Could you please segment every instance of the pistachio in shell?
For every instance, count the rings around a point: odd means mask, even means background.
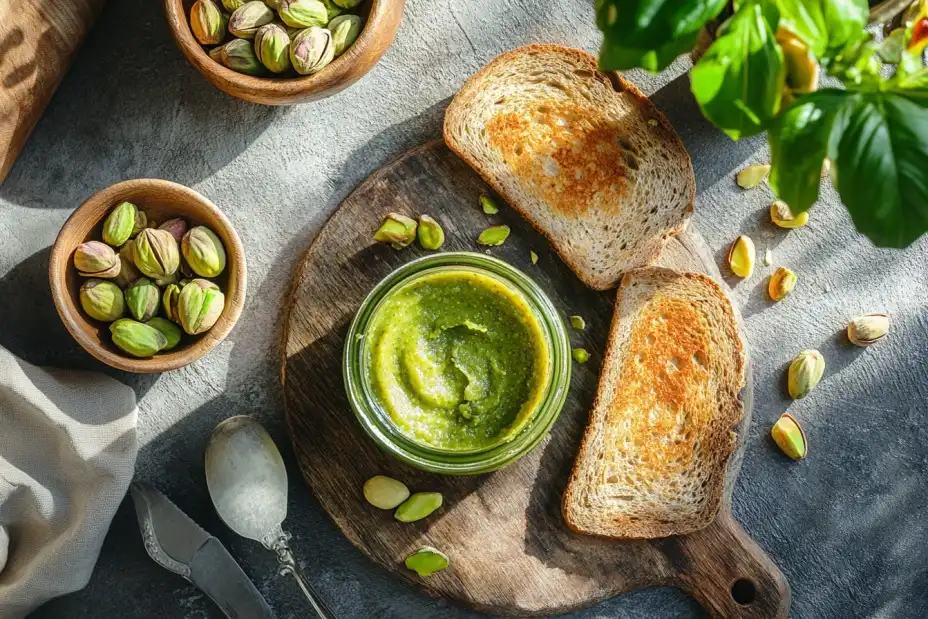
[[[148,325],[127,318],[123,318],[111,323],[110,328],[111,336],[114,344],[123,351],[135,357],[144,358],[150,357],[164,349],[168,344],[167,338],[158,330]]]
[[[216,277],[222,273],[226,265],[226,254],[223,243],[213,231],[204,226],[196,226],[188,231],[184,236],[181,242],[181,249],[185,262],[195,274],[207,278]]]
[[[113,247],[120,247],[126,243],[131,237],[135,228],[136,221],[138,210],[136,206],[130,202],[124,201],[115,207],[109,214],[104,222],[102,233],[103,242]]]
[[[169,320],[179,324],[180,321],[178,313],[178,304],[181,286],[177,284],[171,284],[166,286],[162,294],[162,309],[165,317]]]
[[[234,11],[229,19],[228,26],[229,32],[240,39],[254,39],[258,29],[264,25],[272,22],[274,18],[274,11],[262,1],[258,0],[254,0],[246,3]]]
[[[141,322],[146,322],[157,314],[160,300],[160,293],[156,285],[150,280],[144,277],[139,279],[128,287],[125,292],[125,298],[126,304],[132,317]]]
[[[112,322],[124,316],[125,312],[125,305],[122,290],[115,284],[109,281],[100,279],[90,279],[83,283],[79,291],[79,300],[83,309],[91,318],[104,322]]]
[[[222,314],[225,298],[223,294],[215,284],[203,279],[196,279],[183,286],[178,298],[177,309],[180,324],[187,333],[193,335],[205,332],[212,328]]]
[[[73,260],[76,269],[81,277],[90,277],[106,279],[112,279],[119,275],[121,267],[120,261],[114,250],[107,244],[97,241],[88,241],[78,246],[74,253]]]
[[[278,13],[283,22],[289,26],[300,28],[325,27],[329,20],[329,13],[325,4],[319,0],[280,0],[280,5]]]
[[[251,41],[243,39],[235,39],[210,51],[210,57],[217,61],[224,66],[239,73],[255,76],[265,75],[266,69],[258,59]]]
[[[167,220],[158,226],[159,231],[160,230],[168,231],[175,239],[179,244],[189,228],[187,221],[183,218],[178,217]]]
[[[151,278],[163,278],[172,274],[179,268],[180,254],[177,243],[171,233],[165,230],[146,228],[139,233],[135,240],[133,252],[136,266],[143,274]]]
[[[215,45],[221,43],[226,36],[228,21],[225,15],[213,0],[196,0],[193,4],[190,11],[190,27],[196,39],[203,45]]]
[[[260,62],[272,73],[281,73],[291,69],[290,52],[290,38],[285,28],[278,24],[272,23],[261,27],[257,32],[255,38],[255,52]]]
[[[299,32],[291,42],[290,51],[291,62],[295,70],[302,75],[311,75],[317,73],[326,67],[335,58],[335,49],[331,32],[321,27],[310,27]]]
[[[335,57],[341,56],[357,39],[361,31],[362,25],[362,20],[358,15],[346,14],[334,18],[328,23],[328,28],[332,35],[333,42],[335,46]]]
[[[155,317],[148,320],[145,324],[158,330],[165,336],[167,343],[161,350],[166,351],[173,349],[180,343],[183,333],[180,327],[166,318],[160,317]]]

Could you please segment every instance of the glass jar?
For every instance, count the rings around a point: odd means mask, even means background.
[[[542,441],[559,415],[567,396],[570,381],[571,355],[567,330],[559,312],[541,288],[525,274],[502,260],[478,253],[450,252],[437,254],[412,261],[394,271],[377,284],[362,303],[348,331],[343,356],[343,372],[349,402],[360,424],[368,436],[382,449],[400,460],[418,468],[436,473],[461,475],[485,473],[508,465],[529,452]],[[395,291],[417,278],[440,271],[453,271],[479,274],[493,279],[521,297],[540,325],[546,342],[549,372],[535,410],[517,433],[485,447],[468,450],[445,449],[421,442],[403,432],[379,403],[370,384],[365,336],[369,324],[381,303]]]

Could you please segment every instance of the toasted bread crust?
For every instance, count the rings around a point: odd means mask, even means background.
[[[658,242],[652,244],[644,255],[638,256],[630,266],[641,266],[653,264],[670,238],[683,232],[694,209],[695,185],[691,161],[682,142],[663,113],[633,84],[616,73],[607,74],[599,71],[595,57],[583,51],[550,44],[532,44],[500,55],[468,80],[447,108],[444,126],[444,139],[449,148],[466,162],[510,205],[550,242],[564,261],[588,287],[599,290],[616,287],[621,276],[621,271],[604,276],[588,271],[583,264],[583,256],[545,225],[545,221],[527,210],[516,193],[497,181],[475,154],[457,139],[452,128],[465,115],[476,96],[499,67],[518,61],[528,55],[550,53],[570,59],[588,79],[594,80],[616,92],[615,96],[629,97],[648,120],[659,139],[678,159],[672,164],[683,169],[686,179],[684,188],[686,203],[685,213],[676,224],[663,230]],[[576,194],[590,191],[582,183],[567,179],[557,191],[546,193],[551,209],[568,217],[577,215],[571,201]],[[611,197],[618,202],[622,197],[627,167],[621,158],[611,168],[616,186]],[[518,136],[511,124],[500,121],[497,131],[498,145],[506,149]],[[606,194],[607,179],[602,165],[596,165],[595,169],[599,176],[595,180]],[[573,171],[573,158],[567,152],[566,161],[557,161]],[[597,162],[610,153],[605,153]]]
[[[562,512],[566,525],[577,533],[610,538],[643,539],[689,533],[704,527],[712,522],[720,509],[728,463],[738,442],[731,429],[743,416],[743,406],[738,396],[745,383],[745,353],[736,316],[727,295],[710,277],[695,273],[682,273],[659,267],[645,267],[628,271],[624,276],[618,294],[599,386],[587,428],[562,503]],[[582,480],[601,452],[608,447],[599,447],[596,443],[603,424],[615,424],[622,421],[613,415],[616,402],[624,403],[624,386],[614,384],[623,382],[622,359],[640,349],[628,343],[631,338],[653,338],[647,345],[659,356],[670,344],[649,333],[630,333],[628,338],[619,337],[625,321],[633,317],[622,315],[623,296],[631,284],[637,281],[648,281],[656,283],[693,282],[700,288],[721,316],[718,336],[731,346],[731,369],[734,380],[732,385],[720,385],[718,414],[702,422],[712,424],[712,431],[706,435],[717,439],[711,446],[711,471],[706,472],[703,496],[706,508],[679,521],[648,521],[646,516],[609,513],[609,521],[587,521],[589,515],[581,504],[579,493],[591,490]],[[651,462],[685,460],[692,443],[686,441],[678,447],[671,444],[670,453],[656,455],[646,451],[641,467],[646,473]],[[687,393],[661,392],[666,383],[654,390],[656,398],[673,400],[676,405]],[[686,375],[685,362],[681,368],[681,381],[692,383],[695,379],[692,374]],[[656,479],[636,470],[636,474],[645,478],[640,482],[649,485]],[[643,373],[653,375],[661,369],[650,364]],[[642,437],[649,449],[654,436],[646,434]],[[646,415],[646,410],[635,410],[639,415]],[[665,467],[660,471],[665,477],[668,472]],[[667,432],[666,425],[657,432]]]

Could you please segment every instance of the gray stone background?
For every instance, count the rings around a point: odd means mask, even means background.
[[[278,359],[279,324],[284,293],[299,256],[338,203],[371,172],[408,148],[439,136],[444,107],[463,81],[498,53],[529,42],[551,41],[595,51],[599,41],[589,0],[409,0],[396,43],[371,73],[349,90],[322,102],[276,110],[237,101],[212,88],[177,52],[156,0],[111,0],[0,193],[0,343],[33,363],[102,369],[135,387],[140,402],[138,479],[153,481],[230,548],[282,618],[306,617],[308,611],[290,581],[274,577],[275,560],[267,551],[226,531],[210,507],[201,464],[210,428],[232,414],[252,413],[268,424],[292,470],[289,528],[295,533],[294,546],[313,582],[342,618],[460,619],[478,616],[420,595],[372,564],[343,539],[299,478],[283,428]],[[755,409],[743,470],[735,492],[734,514],[787,575],[793,590],[792,616],[813,619],[924,617],[928,608],[928,432],[925,428],[928,243],[924,238],[905,251],[877,250],[856,233],[832,189],[826,187],[806,229],[778,230],[768,220],[769,190],[740,191],[732,176],[746,162],[766,159],[763,138],[734,144],[701,120],[689,93],[684,59],[659,78],[632,71],[629,76],[667,112],[692,154],[699,188],[694,222],[720,260],[733,237],[745,233],[800,275],[796,292],[776,306],[765,298],[766,279],[773,267],[761,267],[746,281],[731,281],[745,317],[755,363]],[[55,313],[45,279],[49,250],[62,223],[85,198],[109,184],[135,177],[163,177],[194,187],[225,209],[245,243],[250,278],[247,305],[238,327],[211,355],[182,370],[157,376],[130,376],[101,367],[71,340]],[[219,617],[209,601],[193,587],[152,563],[144,552],[129,503],[118,512],[92,581],[84,591],[45,605],[35,618]],[[704,616],[696,603],[677,591],[662,589],[624,595],[571,617],[587,619]],[[828,364],[824,381],[807,399],[791,404],[785,394],[785,367],[796,352],[811,346],[823,351]],[[805,424],[812,449],[807,460],[794,464],[778,454],[766,433],[786,407]],[[849,347],[841,331],[849,318],[865,312],[891,312],[894,331],[885,342],[866,350]]]

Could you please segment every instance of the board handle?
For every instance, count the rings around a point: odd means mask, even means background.
[[[679,586],[696,598],[712,617],[723,619],[786,619],[791,601],[790,587],[784,575],[766,554],[733,518],[729,507],[723,507],[715,521],[705,529],[679,538],[680,549],[688,558],[688,569],[679,574]]]

